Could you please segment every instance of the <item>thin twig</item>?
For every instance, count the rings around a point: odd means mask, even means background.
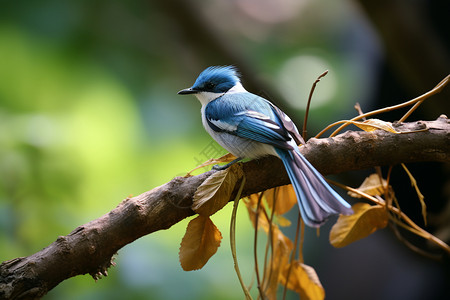
[[[420,191],[416,181],[414,177],[404,163],[401,163],[401,165],[407,174],[411,182],[411,184],[415,190],[420,202],[421,206],[421,210],[425,227],[427,224],[427,214],[426,209],[427,209],[423,194]]]
[[[328,74],[328,70],[326,70],[320,75],[318,77],[313,84],[310,91],[309,95],[305,112],[304,123],[303,122],[302,135],[303,139],[306,139],[307,131],[307,124],[310,107],[310,105],[315,88],[318,82],[320,82],[321,78],[322,78]]]
[[[305,235],[305,224],[302,218],[301,221],[301,229],[300,236],[298,256],[298,260],[302,263],[304,262],[303,252],[303,248]]]
[[[386,186],[384,187],[385,195],[386,206],[387,208],[391,206],[392,206],[393,199],[394,195],[391,194],[389,190],[389,186],[392,172],[393,168],[393,166],[389,166],[389,167],[386,180]]]
[[[236,217],[239,200],[240,200],[243,188],[244,188],[245,182],[246,181],[245,176],[243,176],[241,185],[237,195],[234,201],[232,215],[230,225],[230,243],[235,270],[244,293],[247,300],[251,300],[252,298],[247,288],[244,283],[239,269],[236,252],[235,227],[236,229]]]
[[[294,247],[291,253],[290,259],[290,263],[288,271],[286,275],[286,281],[283,290],[283,298],[281,299],[285,300],[287,292],[287,286],[295,258],[295,255],[297,251],[297,247],[300,233],[300,226],[301,222],[303,224],[300,213],[298,213],[297,223],[296,232],[295,236]]]
[[[255,223],[254,228],[255,226],[254,241],[254,256],[255,270],[256,276],[257,286],[261,299],[264,299],[264,294],[262,289],[259,271],[259,268],[257,256],[257,243],[258,231],[259,215],[260,207],[262,199],[264,192],[261,192],[258,198],[258,201],[255,214]]]
[[[354,106],[354,107],[358,113],[359,115],[363,115],[363,114],[360,104],[357,102]],[[365,118],[361,119],[363,120],[367,119]]]
[[[278,187],[275,187],[273,191],[274,195],[273,198],[274,200],[270,217],[269,222],[269,226],[271,238],[271,250],[272,256],[271,254],[269,273],[267,277],[267,288],[269,288],[272,275],[273,275],[274,263],[275,256],[274,245],[275,241],[273,237],[273,222],[276,209],[276,201],[277,197]]]
[[[267,275],[267,271],[269,251],[271,248],[272,228],[269,223],[269,217],[266,210],[264,209],[263,208],[262,212],[268,223],[269,224],[268,231],[267,243],[266,244],[264,260],[263,273],[263,281],[262,285],[264,286],[265,279]]]
[[[390,227],[393,231],[398,240],[411,250],[423,256],[436,261],[440,261],[442,259],[442,255],[430,253],[414,245],[403,237],[403,235],[401,234],[397,225],[398,220],[397,222],[392,222],[390,223]]]
[[[365,118],[370,117],[382,113],[388,112],[409,106],[423,101],[431,96],[436,94],[440,92],[447,84],[450,79],[450,74],[437,85],[433,89],[422,95],[418,97],[400,104],[376,110],[357,116],[348,121],[354,121]],[[329,125],[316,135],[315,138],[318,138],[331,128],[339,124],[344,123],[331,134],[330,137],[334,136],[347,126],[351,124],[351,122],[345,122],[339,121]],[[410,115],[405,115],[401,120],[403,120]]]
[[[414,105],[399,121],[399,122],[403,122],[419,107],[426,98],[425,98],[414,104]],[[440,90],[438,92],[447,84],[450,78],[450,75],[448,75],[431,91],[438,89]]]

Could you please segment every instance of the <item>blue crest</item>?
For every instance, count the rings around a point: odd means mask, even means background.
[[[212,92],[217,93],[223,93],[227,91],[237,84],[240,80],[239,78],[239,74],[234,66],[213,66],[208,68],[201,72],[197,79],[192,87],[193,90],[200,91]]]

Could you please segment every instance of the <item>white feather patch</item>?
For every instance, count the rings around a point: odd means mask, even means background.
[[[247,116],[263,120],[269,120],[270,118],[266,115],[265,115],[262,113],[256,111],[248,110],[250,111],[246,111],[245,113]]]
[[[265,125],[267,127],[275,129],[279,129],[281,128],[277,125],[272,123],[266,122]]]
[[[195,94],[195,95],[202,105],[206,105],[207,104],[213,100],[223,95],[223,93],[204,92],[202,92]]]
[[[214,124],[216,126],[226,131],[233,131],[237,130],[237,125],[232,124],[218,120],[210,120],[210,122]]]
[[[240,82],[239,82],[234,85],[236,86],[234,86],[226,92],[227,94],[238,93],[242,93],[247,92],[246,90]]]

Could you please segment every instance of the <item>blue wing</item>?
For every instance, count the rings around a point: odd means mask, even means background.
[[[294,148],[288,143],[293,138],[297,143],[304,143],[293,122],[279,109],[265,99],[256,95],[249,93],[236,93],[228,95],[227,94],[210,102],[205,109],[205,116],[209,126],[216,132],[224,132],[266,144],[269,144],[282,149],[291,150]]]

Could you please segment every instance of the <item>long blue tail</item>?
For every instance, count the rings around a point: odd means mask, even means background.
[[[349,215],[353,213],[350,205],[337,193],[328,185],[322,176],[306,159],[299,151],[289,151],[276,148],[276,152],[282,160],[297,196],[298,203],[303,220],[309,227],[320,227],[327,219],[331,215],[340,214]]]

